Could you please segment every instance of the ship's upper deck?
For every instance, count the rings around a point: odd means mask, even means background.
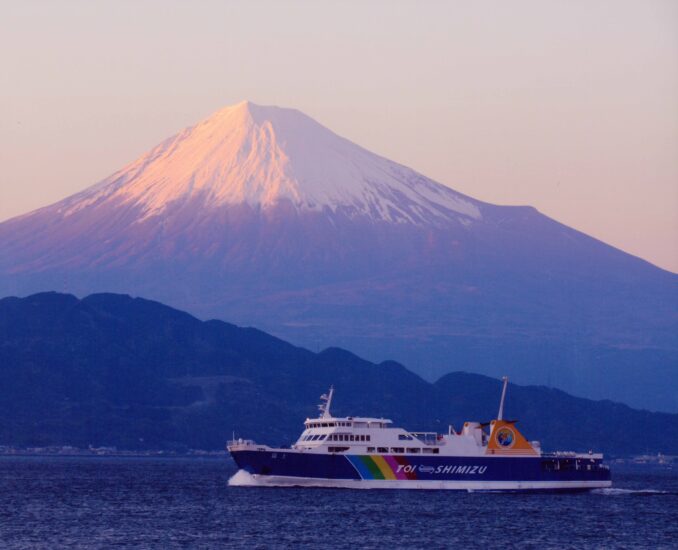
[[[437,455],[438,451],[437,447],[442,444],[442,437],[433,432],[422,432],[412,433],[394,426],[391,420],[383,418],[363,417],[333,417],[328,415],[320,418],[309,418],[304,423],[304,430],[292,448],[302,450],[324,452],[337,452],[358,451],[367,453],[374,452],[388,452],[413,454],[432,452]]]
[[[349,416],[336,417],[329,413],[334,391],[332,387],[329,392],[320,398],[324,401],[319,405],[320,416],[316,418],[307,418],[304,423],[304,430],[292,448],[297,450],[309,452],[348,453],[435,454],[462,456],[499,455],[540,455],[540,451],[538,442],[527,442],[514,426],[514,422],[498,420],[482,424],[478,422],[466,422],[458,434],[450,425],[447,434],[439,434],[435,432],[411,432],[399,427],[395,427],[390,419],[371,417]]]
[[[392,420],[383,418],[359,417],[321,417],[319,418],[307,418],[304,423],[306,429],[313,429],[333,427],[382,428],[386,428],[388,425],[392,425]]]

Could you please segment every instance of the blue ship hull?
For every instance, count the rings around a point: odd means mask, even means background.
[[[250,476],[252,485],[292,485],[367,488],[438,488],[468,490],[586,490],[611,485],[609,469],[602,465],[601,459],[582,457],[567,457],[552,455],[521,457],[484,456],[478,457],[457,457],[410,455],[360,455],[299,452],[287,449],[273,450],[254,450],[232,451],[232,455],[239,468]]]

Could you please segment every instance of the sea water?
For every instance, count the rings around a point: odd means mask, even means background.
[[[236,471],[231,459],[204,459],[0,457],[0,548],[412,548],[502,548],[518,546],[526,548],[678,548],[678,472],[667,470],[613,470],[614,488],[579,494],[492,494],[439,491],[361,491],[318,489],[228,487],[227,480]]]

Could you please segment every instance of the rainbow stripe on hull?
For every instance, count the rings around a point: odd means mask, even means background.
[[[359,473],[363,480],[413,480],[417,478],[413,466],[406,457],[402,456],[378,455],[348,455],[346,457]]]

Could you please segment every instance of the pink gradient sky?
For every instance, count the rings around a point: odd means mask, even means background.
[[[172,134],[217,109],[244,100],[298,108],[350,140],[476,198],[500,204],[530,204],[554,218],[667,269],[678,272],[678,2],[671,0],[416,2],[181,2],[177,1],[99,2],[80,1],[38,2],[17,0],[3,3],[0,32],[0,221],[44,205],[95,183]]]

